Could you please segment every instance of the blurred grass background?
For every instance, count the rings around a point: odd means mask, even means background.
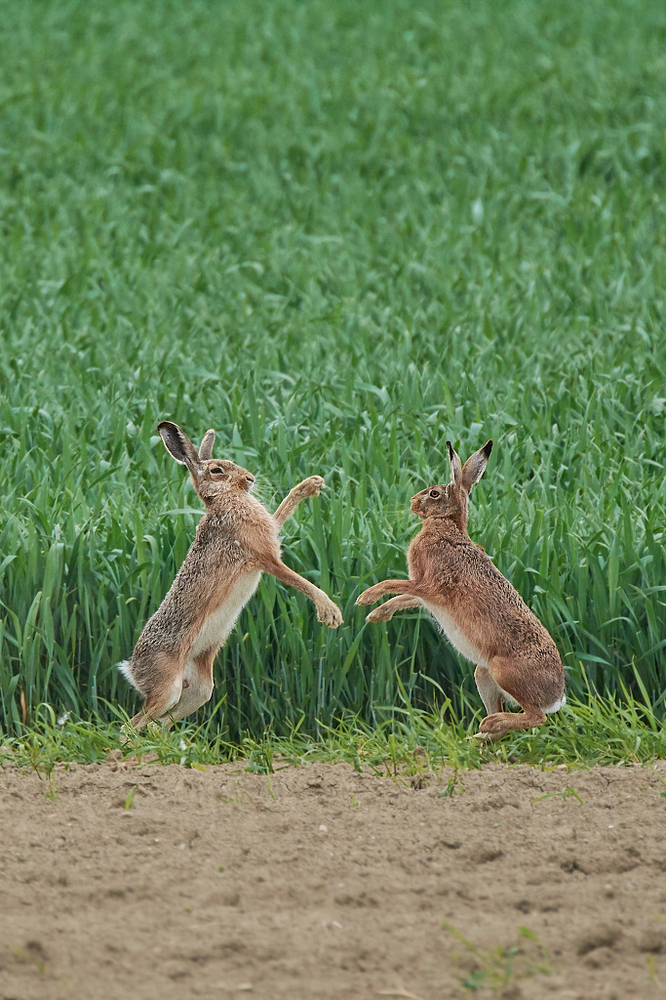
[[[112,718],[111,704],[133,711],[136,698],[115,669],[162,598],[193,538],[199,507],[185,477],[156,437],[156,421],[172,418],[197,441],[209,426],[218,429],[217,453],[259,474],[259,494],[270,507],[306,474],[323,474],[330,489],[285,526],[284,561],[331,593],[346,617],[337,633],[321,627],[308,601],[266,577],[217,660],[215,698],[198,716],[223,739],[319,730],[347,711],[373,725],[408,697],[417,708],[449,699],[456,718],[480,710],[471,672],[419,613],[403,613],[386,626],[364,626],[364,610],[352,607],[359,590],[385,576],[406,576],[404,549],[418,527],[408,500],[419,487],[449,479],[444,440],[451,437],[464,458],[492,436],[497,446],[473,499],[469,529],[550,629],[563,655],[572,694],[634,695],[662,714],[666,687],[664,477],[666,258],[666,6],[649,0],[476,0],[372,0],[127,2],[7,0],[0,34],[0,727],[14,729],[44,702],[83,717]]]

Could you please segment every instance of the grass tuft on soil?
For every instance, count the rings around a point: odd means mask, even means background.
[[[118,723],[70,719],[59,725],[52,711],[43,707],[38,725],[1,738],[0,761],[49,775],[57,764],[73,762],[87,764],[120,759],[139,765],[177,764],[198,769],[231,761],[251,772],[271,774],[284,768],[316,762],[348,763],[358,770],[418,783],[428,772],[442,773],[444,769],[454,769],[443,795],[456,792],[459,772],[482,767],[485,763],[528,764],[544,770],[585,768],[597,765],[649,764],[666,757],[666,733],[648,707],[636,703],[630,696],[621,703],[599,697],[583,702],[573,700],[539,729],[511,734],[496,744],[474,738],[480,715],[470,725],[446,720],[445,709],[436,715],[409,708],[391,721],[373,728],[358,717],[339,719],[317,739],[295,731],[285,738],[269,731],[259,740],[247,733],[237,742],[224,741],[210,723],[198,727],[192,724],[167,732],[156,726],[143,731],[123,734]]]

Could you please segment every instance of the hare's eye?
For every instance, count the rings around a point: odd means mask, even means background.
[[[210,470],[213,475],[222,475],[224,470],[218,467],[215,467]]]
[[[435,499],[439,498],[440,494],[439,491],[435,490],[431,490],[429,494],[431,498]]]

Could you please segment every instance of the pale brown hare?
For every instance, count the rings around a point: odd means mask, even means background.
[[[432,615],[456,650],[476,664],[475,683],[488,715],[482,720],[478,735],[497,740],[508,732],[543,725],[547,714],[557,711],[565,704],[565,682],[563,666],[551,636],[480,546],[467,535],[468,499],[472,488],[485,471],[492,448],[490,440],[462,465],[457,454],[447,440],[452,482],[423,489],[411,499],[411,511],[423,519],[422,531],[412,540],[407,553],[409,580],[386,580],[365,590],[355,602],[364,606],[375,602],[386,593],[399,594],[366,616],[369,622],[388,621],[397,610],[422,606]],[[522,708],[522,713],[503,712],[504,703]]]
[[[279,530],[303,498],[317,495],[326,484],[320,476],[310,476],[293,489],[272,516],[250,492],[256,477],[231,461],[212,459],[215,431],[208,430],[198,451],[176,423],[162,421],[157,430],[173,458],[188,469],[194,488],[207,509],[196,530],[196,537],[166,597],[144,627],[130,659],[118,665],[125,678],[146,698],[142,709],[130,722],[137,730],[153,719],[167,727],[195,711],[210,699],[213,688],[213,664],[217,652],[229,634],[239,614],[257,588],[262,571],[305,593],[316,605],[319,620],[333,629],[343,623],[340,611],[325,593],[282,563],[278,536]]]

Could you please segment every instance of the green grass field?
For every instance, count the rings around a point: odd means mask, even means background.
[[[580,703],[545,727],[586,737],[594,691],[611,700],[626,748],[652,732],[656,755],[666,750],[660,727],[666,695],[664,424],[666,420],[666,7],[655,0],[480,0],[474,3],[395,0],[80,2],[7,1],[0,26],[0,543],[0,729],[14,734],[62,712],[105,723],[137,702],[115,669],[164,595],[193,537],[200,509],[193,491],[156,436],[156,421],[172,418],[197,440],[209,426],[218,429],[217,453],[258,474],[258,493],[270,508],[306,474],[323,474],[329,489],[285,526],[284,561],[331,593],[346,617],[337,633],[322,627],[308,601],[266,577],[217,660],[215,697],[194,721],[209,740],[233,742],[299,734],[324,740],[343,715],[371,728],[408,710],[433,710],[468,733],[482,713],[469,664],[458,659],[423,614],[403,613],[387,625],[367,625],[353,602],[361,589],[386,575],[406,575],[404,549],[418,527],[408,497],[430,482],[447,481],[446,437],[466,456],[491,436],[496,444],[487,473],[474,493],[469,528],[554,635],[567,668],[570,695]],[[534,756],[536,743],[554,761],[547,736],[523,734],[513,742]]]

